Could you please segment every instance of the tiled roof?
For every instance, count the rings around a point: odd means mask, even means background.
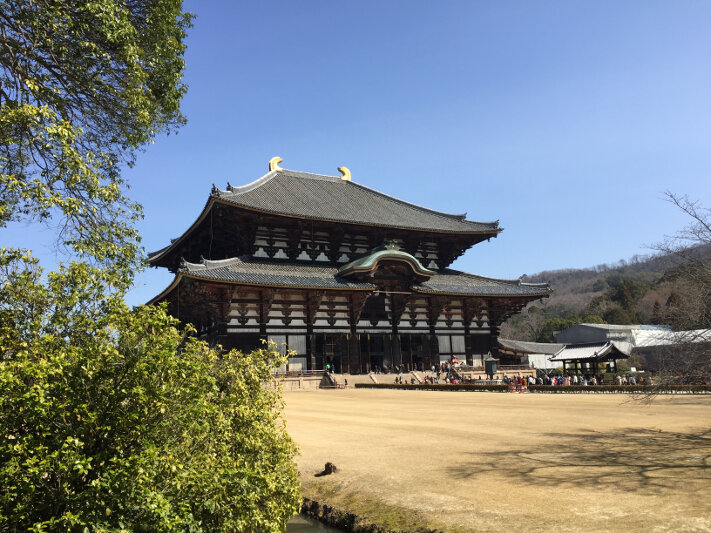
[[[499,338],[498,341],[500,345],[506,349],[533,354],[546,354],[553,355],[560,351],[564,346],[564,344],[554,343],[544,343],[521,341],[509,339]]]
[[[238,258],[213,261],[205,260],[201,263],[182,262],[179,272],[194,277],[211,280],[251,285],[335,289],[361,289],[372,290],[376,287],[369,283],[347,280],[336,276],[337,268],[297,262],[283,263],[255,260],[246,261]]]
[[[707,342],[711,342],[711,329],[704,329],[680,331],[660,330],[640,330],[633,331],[634,347],[638,348],[649,347],[675,345],[683,345],[691,343]]]
[[[510,280],[493,278],[475,275],[449,269],[445,269],[427,281],[417,286],[418,292],[452,294],[475,295],[508,295],[515,296],[522,295],[533,296],[540,295],[541,297],[549,295],[551,291],[548,284],[540,284],[524,283],[519,280]]]
[[[576,361],[596,359],[601,360],[611,353],[616,353],[619,358],[628,358],[613,342],[609,342],[577,344],[572,344],[566,345],[549,360],[553,362],[562,361]]]
[[[204,260],[200,263],[183,262],[179,270],[180,274],[202,279],[231,283],[268,286],[312,288],[375,290],[375,286],[366,282],[350,281],[338,276],[336,267],[303,262],[279,262],[237,258],[216,261]],[[477,296],[497,295],[524,296],[546,296],[550,291],[546,285],[531,285],[509,280],[501,280],[468,274],[447,269],[443,274],[435,274],[428,282],[413,285],[413,291],[431,294],[447,294]]]
[[[213,189],[212,196],[226,203],[270,213],[311,219],[450,233],[481,233],[495,235],[501,231],[497,222],[478,222],[466,220],[465,215],[454,215],[436,211],[403,201],[350,181],[345,181],[338,177],[281,169],[272,171],[250,184],[239,187],[230,187],[226,190]]]

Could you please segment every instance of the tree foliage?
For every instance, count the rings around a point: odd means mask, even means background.
[[[140,216],[140,207],[126,198],[120,172],[120,164],[133,162],[136,151],[160,133],[173,130],[184,122],[178,105],[186,87],[181,83],[185,33],[191,17],[181,12],[181,0],[94,0],[87,2],[36,0],[0,0],[0,204],[0,227],[12,220],[32,219],[46,221],[56,215],[63,241],[84,256],[128,270],[136,263],[139,238],[132,223]]]
[[[670,288],[664,311],[664,320],[676,330],[670,339],[670,344],[660,352],[660,384],[679,383],[707,383],[711,377],[711,263],[708,252],[711,242],[711,209],[703,206],[700,202],[666,191],[665,198],[689,217],[689,222],[686,227],[670,236],[657,246],[660,251],[675,255],[681,264],[664,277]]]
[[[118,295],[105,293],[105,272],[78,262],[48,275],[46,285],[41,282],[42,271],[29,256],[3,250],[0,266],[0,531],[83,530],[99,531],[282,531],[288,518],[297,512],[300,499],[293,444],[282,425],[280,393],[270,372],[284,361],[276,351],[265,349],[249,354],[233,353],[222,355],[178,328],[178,323],[161,308],[141,306],[131,311]]]
[[[171,131],[185,122],[179,110],[185,32],[191,21],[178,0],[95,0],[84,2],[37,0],[0,0],[0,228],[20,219],[58,223],[62,240],[80,260],[46,274],[26,251],[0,249],[0,531],[282,531],[288,518],[297,511],[300,497],[292,442],[283,428],[281,394],[271,372],[284,361],[274,350],[224,354],[195,339],[190,328],[182,329],[163,307],[128,308],[122,299],[142,258],[135,223],[141,207],[127,199],[120,167],[133,162],[137,151],[161,132]]]

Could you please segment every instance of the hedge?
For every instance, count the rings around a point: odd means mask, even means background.
[[[493,384],[455,384],[457,385],[443,384],[439,385],[435,384],[388,384],[390,383],[381,384],[357,383],[354,388],[396,389],[403,390],[418,390],[441,391],[473,391],[508,392],[511,386],[503,384],[499,385]]]
[[[641,385],[608,385],[586,386],[566,386],[528,385],[528,392],[569,394],[592,393],[638,393],[661,394],[711,394],[711,385],[681,385],[660,387]],[[465,391],[508,392],[512,389],[510,385],[480,384],[459,384],[455,385],[445,384],[392,384],[388,383],[378,384],[359,383],[354,385],[357,389],[387,389],[410,390],[447,391]]]
[[[540,385],[532,385],[528,387],[530,392],[557,393],[637,393],[660,394],[682,393],[683,394],[706,394],[711,393],[711,385],[671,385],[662,387],[658,387],[653,385],[607,385],[585,386],[562,386]]]

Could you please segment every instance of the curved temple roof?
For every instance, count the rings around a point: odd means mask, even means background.
[[[495,235],[501,231],[497,222],[478,222],[466,220],[465,215],[448,214],[429,209],[392,197],[349,180],[344,180],[339,177],[314,174],[278,168],[249,184],[241,187],[230,187],[226,190],[213,189],[213,196],[227,203],[264,212],[311,219],[451,233],[482,233]]]
[[[242,258],[232,258],[218,261],[204,260],[200,263],[183,262],[173,282],[163,291],[148,303],[154,303],[163,299],[177,287],[182,277],[229,284],[267,287],[300,288],[311,289],[376,291],[377,287],[371,283],[346,280],[338,275],[338,268],[326,264],[322,265],[302,262],[273,262]],[[516,280],[505,280],[490,278],[447,269],[440,273],[435,273],[428,281],[412,286],[412,293],[449,295],[456,296],[490,296],[538,298],[547,296],[552,292],[547,284],[526,284]]]
[[[496,236],[502,231],[497,222],[478,222],[467,220],[465,214],[451,214],[440,212],[406,202],[340,177],[313,174],[279,168],[246,185],[239,187],[228,186],[227,190],[221,190],[214,186],[209,198],[200,215],[182,235],[160,250],[148,253],[149,262],[154,264],[172,250],[196,228],[208,214],[215,202],[238,207],[258,212],[303,219],[449,234],[478,235],[483,239]]]
[[[391,243],[383,245],[374,249],[371,253],[344,265],[338,270],[337,274],[342,277],[360,273],[371,273],[375,271],[381,261],[394,261],[406,263],[412,270],[413,275],[420,281],[426,280],[433,276],[435,272],[424,267],[417,258],[406,252],[398,249],[396,245]]]

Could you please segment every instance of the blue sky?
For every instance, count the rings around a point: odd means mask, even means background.
[[[191,225],[206,202],[212,183],[242,185],[264,175],[270,157],[281,155],[284,168],[337,175],[337,166],[348,165],[355,181],[399,198],[442,211],[467,214],[471,220],[499,220],[505,231],[496,239],[476,246],[454,264],[457,269],[499,277],[516,277],[548,269],[589,266],[651,252],[647,246],[684,225],[686,220],[660,197],[666,188],[710,203],[711,153],[711,3],[699,1],[637,2],[389,1],[353,2],[315,1],[289,2],[186,2],[185,7],[197,15],[187,43],[185,82],[190,86],[182,106],[189,123],[178,134],[159,138],[125,175],[131,185],[130,196],[144,205],[145,218],[140,227],[147,251],[161,248]],[[128,303],[142,303],[163,289],[173,276],[154,268],[139,276]],[[15,245],[17,232],[2,239]]]

